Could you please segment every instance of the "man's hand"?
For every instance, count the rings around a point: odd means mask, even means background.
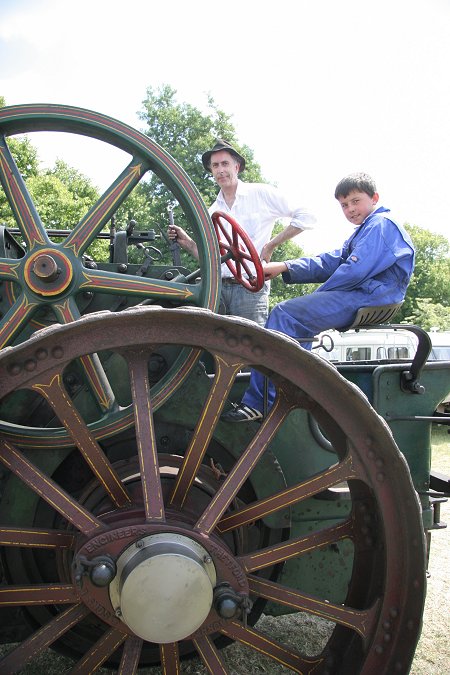
[[[260,258],[265,261],[270,262],[272,255],[274,251],[278,246],[284,242],[289,240],[296,236],[302,232],[302,230],[290,224],[284,229],[280,232],[272,239],[264,245],[261,251]]]
[[[286,263],[282,262],[269,262],[265,264],[263,260],[263,268],[264,272],[265,280],[269,280],[274,278],[284,272],[287,271],[287,267]]]
[[[266,262],[266,263],[270,262],[273,252],[276,247],[276,246],[272,244],[272,241],[268,241],[263,247],[261,251],[260,257],[261,261]]]
[[[170,225],[167,232],[169,239],[176,241],[180,246],[182,248],[198,259],[198,251],[197,246],[195,242],[181,227],[174,225]]]

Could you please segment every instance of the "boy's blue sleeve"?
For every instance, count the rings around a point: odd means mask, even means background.
[[[342,262],[342,250],[338,249],[328,253],[322,253],[310,258],[300,258],[295,260],[285,261],[288,269],[282,276],[285,283],[299,283],[324,282],[332,275]]]

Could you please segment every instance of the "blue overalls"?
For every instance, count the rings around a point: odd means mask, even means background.
[[[308,295],[284,301],[275,306],[268,317],[265,327],[298,339],[312,337],[324,330],[345,328],[352,323],[359,308],[396,303],[403,301],[414,266],[414,248],[411,240],[405,229],[387,216],[389,209],[380,207],[367,217],[340,249],[309,258],[302,258],[286,262],[288,269],[282,276],[285,283],[301,283],[324,282],[319,288]],[[263,411],[264,378],[258,371],[252,371],[250,383],[241,403]],[[269,382],[268,404],[270,408],[275,397],[275,388]],[[311,349],[311,343],[302,343],[303,348]]]

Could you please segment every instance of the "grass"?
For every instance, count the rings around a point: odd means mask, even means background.
[[[449,524],[447,528],[433,533],[429,563],[429,577],[422,632],[416,652],[410,675],[450,675],[450,579],[449,574],[450,568],[450,503],[446,502],[441,508],[441,521]],[[450,476],[450,437],[448,433],[450,427],[438,426],[433,432],[433,448],[432,467],[440,472]]]
[[[429,575],[427,597],[423,619],[423,627],[410,675],[450,675],[450,528],[433,532],[429,566]],[[305,642],[311,654],[320,650],[321,641],[325,640],[330,627],[328,622],[301,613],[280,617],[262,617],[257,627],[272,637],[294,647],[301,639],[303,651]],[[270,660],[239,644],[233,644],[225,649],[229,672],[233,675],[280,675],[291,672]],[[48,650],[23,670],[24,675],[56,675],[73,666],[73,662]],[[439,426],[433,432],[433,468],[442,473],[450,474],[450,438],[447,427]],[[187,675],[208,675],[205,668],[197,659],[183,664],[182,672]],[[441,520],[450,523],[450,503],[442,505]],[[160,675],[162,671],[159,667],[138,671],[143,675]],[[108,670],[100,669],[98,673],[112,673]],[[0,651],[9,651],[10,645]]]

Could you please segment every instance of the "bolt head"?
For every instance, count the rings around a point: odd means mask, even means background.
[[[93,584],[98,587],[105,587],[111,583],[115,576],[115,570],[113,566],[102,562],[97,565],[91,569],[90,574],[90,578]]]

